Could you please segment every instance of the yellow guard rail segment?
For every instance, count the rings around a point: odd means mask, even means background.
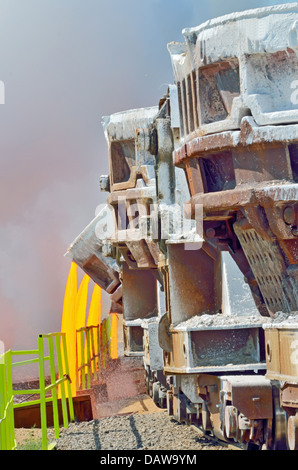
[[[77,371],[77,383],[79,389],[90,389],[92,382],[97,380],[99,371],[100,351],[100,346],[101,342],[100,337],[101,325],[97,325],[95,326],[87,326],[76,331],[77,335],[77,347],[76,351]]]
[[[117,340],[117,318],[116,313],[103,320],[100,325],[88,326],[76,330],[77,338],[76,359],[77,379],[78,389],[90,389],[93,382],[95,382],[99,377],[100,371],[105,369],[109,359],[118,359]]]

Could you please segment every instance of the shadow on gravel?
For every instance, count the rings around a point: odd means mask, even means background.
[[[133,433],[136,439],[137,446],[138,450],[139,448],[143,448],[143,444],[141,436],[138,431],[136,426],[134,416],[130,416],[129,418],[129,422]]]
[[[94,441],[96,448],[96,450],[101,450],[101,444],[99,434],[99,423],[96,419],[93,424],[93,433]]]

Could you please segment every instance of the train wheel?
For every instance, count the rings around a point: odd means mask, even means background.
[[[298,411],[295,416],[290,416],[288,420],[288,441],[289,449],[292,450],[298,450]]]
[[[232,406],[226,406],[225,411],[225,433],[227,438],[229,439],[236,438],[237,434],[238,426],[238,413],[236,408]]]
[[[160,408],[165,409],[167,408],[167,392],[166,388],[165,388],[161,386],[159,392],[159,404]]]
[[[159,396],[160,386],[160,382],[153,382],[152,387],[152,397],[154,402],[158,407],[159,405]]]

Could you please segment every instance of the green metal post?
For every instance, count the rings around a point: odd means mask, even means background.
[[[2,354],[0,358],[0,450],[10,450],[14,449],[16,445],[15,440],[14,426],[13,405],[12,385],[11,364],[11,358],[10,351]]]
[[[58,393],[58,387],[61,387],[62,395],[62,406],[64,422],[64,426],[68,427],[68,414],[64,383],[67,382],[68,396],[69,414],[71,421],[75,421],[72,395],[70,383],[69,370],[66,341],[65,334],[55,333],[45,335],[38,335],[38,350],[16,351],[8,351],[7,353],[0,355],[0,450],[10,450],[16,448],[14,414],[14,409],[35,404],[40,404],[40,412],[42,436],[42,450],[50,450],[54,446],[48,445],[47,432],[47,423],[46,402],[52,402],[55,433],[55,437],[59,439],[59,424]],[[13,390],[12,373],[12,367],[35,363],[39,363],[39,389],[21,390]],[[39,400],[35,400],[20,404],[21,403],[13,404],[13,396],[22,394],[40,394]],[[11,359],[13,355],[28,355],[31,354],[37,354],[39,358],[12,363]],[[50,363],[50,368],[51,384],[45,387],[45,362],[47,359]],[[55,337],[56,341],[56,349],[59,374],[56,380],[54,345],[53,338]],[[48,338],[49,356],[44,356],[44,340]],[[65,367],[65,375],[63,371],[62,359],[64,359]],[[51,397],[46,397],[47,392],[51,392]],[[61,346],[63,350],[63,356],[61,350]]]
[[[55,438],[58,439],[59,437],[59,415],[58,406],[57,389],[55,386],[52,391],[52,395],[53,417],[55,434]],[[50,366],[51,383],[53,384],[56,382],[55,363],[54,353],[53,338],[52,336],[49,336],[48,339],[49,348]]]
[[[5,355],[4,353],[1,357],[0,364],[0,450],[6,450],[6,436],[5,415],[6,398],[5,389],[6,376],[5,371]]]
[[[10,349],[6,354],[6,367],[7,387],[8,409],[8,417],[9,439],[9,449],[16,449],[15,430],[14,414],[13,401],[13,387],[12,370],[11,353]]]
[[[40,415],[41,419],[42,439],[42,449],[47,451],[47,424],[46,407],[45,384],[44,360],[44,349],[43,338],[40,334],[38,340],[39,362],[39,372],[40,394]]]

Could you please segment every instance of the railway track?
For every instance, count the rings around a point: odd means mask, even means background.
[[[245,450],[244,446],[242,444],[235,442],[236,443],[225,442],[220,440],[214,436],[211,435],[206,433],[195,425],[191,425],[190,427],[200,436],[204,436],[205,439],[215,446],[220,446],[225,447],[229,450],[236,451],[241,451]]]

